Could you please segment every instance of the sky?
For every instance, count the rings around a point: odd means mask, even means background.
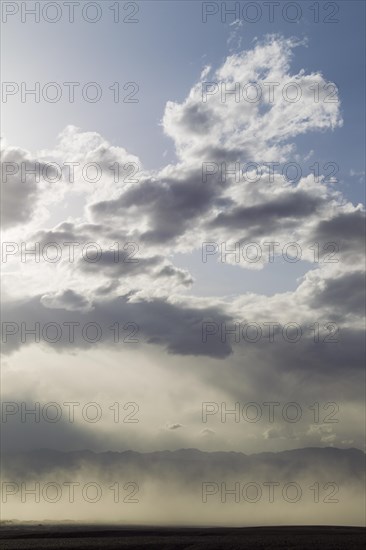
[[[192,448],[204,451],[277,452],[308,447],[364,448],[364,294],[365,154],[364,2],[279,2],[271,22],[265,3],[256,2],[258,16],[240,1],[238,14],[224,14],[234,2],[165,1],[113,2],[77,2],[72,24],[64,1],[40,13],[39,23],[24,10],[35,2],[2,2],[2,183],[3,357],[2,384],[4,449],[17,452],[38,449],[146,452]],[[39,99],[23,93],[39,85]],[[75,101],[69,99],[70,81],[74,83]],[[261,91],[257,102],[248,94]],[[276,83],[271,99],[268,83]]]

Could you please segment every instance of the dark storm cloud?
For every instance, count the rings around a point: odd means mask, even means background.
[[[111,242],[111,248],[105,249],[97,239],[122,238],[122,234],[118,235],[109,228],[100,224],[88,224],[76,225],[67,221],[50,230],[37,232],[33,238],[43,247],[55,244],[59,246],[65,256],[81,274],[99,275],[109,277],[118,278],[136,275],[146,275],[156,278],[166,278],[188,287],[194,282],[188,271],[175,267],[161,255],[143,257],[139,254],[141,247],[135,242],[127,239]],[[92,247],[89,252],[79,246]],[[72,248],[65,247],[68,243]]]
[[[365,349],[364,330],[360,328],[349,328],[341,327],[335,335],[331,334],[320,320],[319,327],[319,341],[314,341],[314,331],[308,328],[315,322],[302,323],[303,337],[295,343],[289,343],[282,338],[281,334],[277,334],[273,343],[267,338],[263,338],[256,343],[241,341],[237,343],[227,338],[225,344],[231,346],[234,354],[231,360],[223,362],[224,370],[220,364],[203,366],[200,370],[200,376],[207,388],[216,388],[219,396],[224,391],[229,404],[227,408],[232,408],[235,402],[249,402],[254,400],[262,403],[268,401],[296,401],[311,404],[317,399],[342,402],[349,400],[362,404],[364,400],[364,361]],[[336,341],[324,341],[325,337]],[[232,327],[233,323],[227,324]]]
[[[141,242],[146,243],[163,243],[184,234],[198,218],[205,214],[214,203],[224,186],[218,184],[218,177],[212,178],[207,182],[202,182],[202,170],[196,170],[179,179],[167,178],[163,180],[156,180],[148,179],[136,186],[132,187],[122,194],[118,199],[96,203],[91,206],[91,213],[99,219],[108,216],[121,216],[125,213],[137,212],[140,218],[147,215],[151,229],[141,232]]]
[[[315,290],[311,300],[311,306],[316,309],[322,308],[323,309],[331,310],[340,320],[349,314],[353,314],[362,317],[365,310],[365,296],[366,284],[365,273],[362,271],[347,272],[336,278],[330,279],[326,279],[322,290]]]
[[[99,323],[103,334],[99,341],[101,345],[115,346],[122,345],[121,341],[114,344],[114,333],[109,328],[115,323],[128,327],[131,322],[136,329],[134,337],[138,342],[128,344],[132,346],[141,343],[155,344],[164,348],[170,353],[182,355],[202,356],[224,358],[232,352],[230,344],[222,344],[218,336],[210,339],[210,342],[202,343],[202,323],[213,318],[219,322],[229,321],[229,317],[214,307],[196,308],[171,304],[161,299],[135,302],[128,301],[128,297],[121,297],[106,301],[96,301],[92,303],[92,311],[83,312],[79,311],[54,310],[43,306],[41,297],[36,297],[30,300],[26,300],[4,304],[3,312],[3,332],[6,326],[4,323],[9,322],[17,323],[19,329],[14,336],[8,336],[3,345],[3,353],[9,353],[22,345],[21,340],[21,322],[25,327],[32,328],[37,321],[42,328],[48,323],[56,323],[62,327],[60,339],[54,343],[50,343],[41,338],[40,344],[47,345],[58,351],[82,348],[89,348],[96,345],[86,341],[82,336],[81,328],[88,323]],[[62,323],[79,322],[75,331],[74,342],[70,341],[69,330]],[[28,336],[25,343],[34,343],[34,337]]]
[[[314,241],[324,243],[328,243],[332,242],[337,244],[344,261],[353,262],[365,254],[365,243],[366,215],[364,210],[358,209],[350,212],[343,212],[327,220],[323,220],[318,223],[310,237]],[[323,255],[330,251],[329,249],[322,252]]]
[[[314,335],[309,335],[292,344],[279,340],[278,342],[263,344],[257,355],[258,360],[264,362],[269,361],[276,372],[295,372],[302,373],[303,379],[325,378],[330,376],[340,379],[344,377],[350,378],[362,373],[365,348],[362,329],[341,327],[337,333],[337,327],[332,326],[331,330],[325,329],[325,323],[319,323],[320,328],[319,342],[314,341]],[[306,332],[305,325],[302,331]]]
[[[262,234],[271,229],[278,229],[283,225],[287,226],[296,225],[298,221],[304,218],[315,214],[322,203],[319,199],[303,191],[283,193],[279,198],[265,201],[259,204],[247,207],[235,207],[231,211],[219,214],[209,225],[213,227],[222,227],[229,229],[256,228],[256,234]]]
[[[90,239],[100,237],[106,229],[102,224],[83,224],[79,225],[69,222],[64,222],[50,230],[43,230],[39,231],[34,235],[33,239],[43,245],[46,245],[50,243],[56,243],[61,245],[66,242],[84,242]]]
[[[29,158],[24,150],[14,148],[10,148],[1,152],[2,162],[1,193],[1,201],[2,227],[5,229],[27,223],[35,216],[36,209],[41,197],[41,185],[40,183],[42,171],[45,164]],[[48,168],[48,178],[55,177],[55,170]],[[32,175],[30,171],[35,171],[37,175]]]
[[[97,262],[90,262],[84,257],[78,260],[78,266],[82,272],[90,274],[103,274],[112,277],[118,278],[145,274],[155,278],[167,278],[185,286],[189,286],[194,282],[188,271],[174,267],[173,265],[167,263],[164,257],[158,255],[145,258],[131,258],[128,250],[120,251],[117,259],[115,252],[108,250],[103,250]],[[134,282],[130,280],[131,284]]]
[[[206,229],[216,228],[233,229],[252,229],[253,238],[267,232],[294,228],[299,221],[316,215],[324,203],[324,199],[302,190],[289,189],[273,199],[260,194],[260,202],[252,206],[240,206],[229,197],[222,194],[229,187],[229,179],[225,183],[219,170],[207,177],[207,181],[203,181],[202,169],[187,175],[181,179],[147,180],[127,190],[117,199],[95,203],[90,208],[93,216],[100,220],[110,217],[118,218],[135,213],[142,218],[146,217],[149,229],[141,231],[139,239],[145,244],[163,244],[183,235],[191,230],[194,223],[197,227],[215,208],[222,210],[214,219],[206,223]]]
[[[359,209],[351,212],[343,212],[328,220],[320,221],[314,232],[314,237],[328,241],[332,239],[340,239],[349,245],[352,245],[356,240],[356,243],[363,243],[366,220],[365,211]]]

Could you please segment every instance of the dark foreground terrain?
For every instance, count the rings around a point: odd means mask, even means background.
[[[104,549],[108,550],[127,549],[171,550],[176,549],[198,550],[202,549],[215,550],[223,549],[234,550],[238,549],[251,550],[259,549],[264,550],[290,549],[303,550],[357,550],[365,547],[366,533],[365,528],[349,527],[308,526],[290,527],[226,528],[121,528],[113,526],[33,525],[6,525],[1,528],[0,545],[2,549],[38,549],[70,549],[81,550]]]

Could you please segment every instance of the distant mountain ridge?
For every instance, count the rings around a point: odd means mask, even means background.
[[[248,455],[240,452],[228,451],[207,452],[191,448],[172,451],[157,451],[145,453],[130,450],[119,452],[112,451],[96,452],[85,450],[66,452],[48,449],[41,449],[24,452],[10,452],[2,454],[2,465],[3,477],[17,479],[55,474],[59,471],[76,474],[79,470],[97,471],[105,478],[115,475],[137,475],[141,478],[166,476],[170,474],[184,478],[195,479],[205,477],[209,474],[218,476],[247,475],[266,477],[271,473],[281,479],[303,476],[329,480],[336,477],[343,479],[351,478],[355,479],[363,477],[365,468],[365,454],[362,450],[354,448],[342,449],[331,447],[311,447],[278,452],[265,452]]]

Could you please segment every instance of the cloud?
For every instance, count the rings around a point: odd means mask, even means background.
[[[11,147],[7,147],[1,151],[2,161],[2,188],[1,192],[2,198],[2,226],[4,230],[22,224],[26,224],[33,219],[37,211],[41,197],[42,189],[42,185],[40,176],[43,166],[37,159],[31,157],[28,152],[19,148]]]
[[[176,430],[183,427],[183,425],[178,423],[174,423],[176,424],[167,425],[167,428],[170,430]]]
[[[281,223],[286,229],[291,230],[292,226],[296,226],[301,219],[312,215],[316,213],[316,209],[321,206],[321,202],[316,197],[312,197],[307,193],[303,191],[294,191],[290,190],[272,200],[248,207],[237,207],[226,213],[220,213],[211,223],[213,227],[223,227],[228,230],[233,229],[240,229],[245,230],[254,226],[256,235],[267,234],[272,230],[276,230]]]
[[[50,309],[62,309],[68,311],[77,311],[86,312],[92,309],[92,305],[85,297],[77,293],[72,290],[68,289],[69,290],[59,291],[53,294],[46,294],[42,296],[40,301],[43,306]]]
[[[75,306],[75,301],[81,302],[81,297],[66,291],[67,300],[64,292],[55,297],[39,296],[26,301],[21,301],[4,304],[4,323],[11,319],[19,328],[13,336],[7,336],[3,352],[11,352],[25,344],[32,344],[32,337],[22,337],[21,326],[27,327],[36,320],[42,328],[49,323],[57,323],[58,336],[51,346],[56,350],[87,349],[96,344],[82,336],[82,328],[89,323],[99,325],[100,337],[96,342],[103,346],[112,345],[116,334],[109,328],[116,323],[122,328],[132,324],[137,334],[137,342],[159,345],[171,353],[183,355],[225,357],[231,353],[230,344],[223,345],[218,336],[208,343],[202,341],[202,323],[207,319],[230,320],[228,316],[215,307],[184,307],[161,299],[132,301],[130,296],[93,301],[90,307],[74,307],[70,317],[70,302]],[[75,323],[78,328],[72,338],[67,327],[70,322]],[[40,339],[40,344],[48,346],[54,336]],[[3,324],[3,330],[10,329],[10,325]]]
[[[295,145],[292,141],[298,134],[335,128],[342,123],[338,96],[333,102],[326,103],[322,95],[317,103],[309,92],[309,87],[316,84],[321,90],[327,83],[320,74],[305,75],[304,71],[290,75],[292,49],[299,45],[296,41],[270,35],[251,50],[229,56],[220,68],[215,71],[210,81],[232,88],[235,83],[242,85],[253,81],[264,90],[267,82],[277,82],[280,90],[292,81],[304,91],[300,101],[295,103],[285,100],[279,90],[277,100],[267,100],[264,93],[260,102],[236,101],[230,96],[225,102],[220,93],[208,94],[205,102],[201,93],[205,83],[201,80],[194,85],[183,104],[168,102],[163,119],[164,130],[175,142],[179,162],[150,175],[144,173],[138,184],[123,188],[119,196],[89,204],[90,215],[95,222],[114,223],[123,219],[137,239],[151,247],[164,246],[164,250],[192,250],[200,242],[222,238],[242,240],[246,235],[255,240],[269,234],[275,238],[295,231],[298,238],[307,239],[316,221],[333,216],[334,204],[339,198],[336,192],[314,177],[302,178],[297,185],[288,185],[284,177],[275,171],[273,183],[269,184],[268,168],[263,162],[286,162],[294,152]],[[254,161],[263,173],[253,185],[253,181],[237,181],[237,177],[229,173],[222,177],[222,162],[226,163],[225,168],[232,170],[234,162],[244,163]],[[209,162],[213,171],[207,178],[203,177],[203,163]],[[137,212],[139,217],[139,227],[135,222]],[[209,78],[206,70],[201,77]]]
[[[321,243],[335,243],[339,248],[343,262],[352,264],[363,263],[364,259],[364,237],[366,226],[365,208],[361,205],[354,208],[349,206],[342,211],[336,212],[333,216],[323,220],[319,220],[310,236],[310,240]],[[332,252],[330,248],[322,252],[323,255],[328,252]]]
[[[309,436],[315,435],[319,436],[320,440],[320,442],[324,444],[331,445],[333,444],[337,437],[333,430],[333,426],[325,425],[311,425],[307,433],[308,433]]]
[[[202,93],[203,81],[198,82],[191,90],[188,97],[182,104],[168,101],[163,120],[165,132],[175,141],[178,155],[182,158],[196,158],[214,160],[211,151],[216,147],[224,148],[226,152],[240,150],[252,160],[265,160],[280,159],[286,150],[285,141],[304,132],[336,127],[342,123],[340,115],[338,102],[324,103],[323,92],[319,102],[315,103],[309,87],[316,84],[322,90],[326,82],[320,73],[305,75],[304,70],[296,74],[290,74],[290,63],[293,49],[301,43],[273,35],[256,44],[254,49],[229,56],[220,68],[210,77],[209,82],[219,84],[220,89],[232,90],[237,84],[243,87],[251,83],[257,85],[261,93],[258,101],[245,101],[242,88],[235,99],[232,94],[227,101],[223,101],[218,87],[205,95]],[[295,82],[301,90],[301,98],[295,102],[287,101],[281,90],[291,82]],[[277,95],[277,100],[273,101],[269,93],[263,93],[268,82],[276,83],[280,91]],[[203,75],[208,81],[208,74]]]
[[[326,308],[339,318],[343,318],[349,315],[358,315],[361,319],[364,313],[365,293],[365,273],[362,271],[353,271],[349,273],[345,273],[340,276],[323,280],[322,290],[316,288],[312,298],[312,305],[315,309],[322,308]]]
[[[142,354],[163,364],[165,373],[172,367],[177,380],[168,389],[176,396],[182,370],[203,388],[223,399],[250,399],[250,395],[287,398],[284,388],[290,388],[294,398],[310,400],[326,387],[333,400],[340,396],[357,408],[362,397],[363,317],[363,283],[365,211],[362,205],[352,205],[322,177],[304,176],[296,182],[289,182],[276,167],[271,181],[267,162],[288,162],[296,156],[296,138],[304,133],[330,131],[342,125],[338,92],[332,102],[326,102],[322,91],[328,83],[321,73],[291,72],[292,53],[301,43],[271,35],[249,50],[228,56],[217,70],[207,67],[182,102],[168,101],[161,125],[176,147],[177,161],[158,170],[145,170],[139,158],[94,132],[87,132],[70,125],[60,135],[55,149],[32,154],[16,148],[7,149],[6,160],[36,162],[78,163],[72,181],[65,169],[58,188],[29,180],[26,187],[16,178],[5,189],[5,225],[21,251],[20,242],[59,245],[63,254],[60,262],[21,262],[20,251],[12,255],[5,267],[6,297],[3,313],[4,322],[15,323],[15,334],[8,337],[2,348],[14,362],[25,346],[33,353],[32,338],[22,338],[21,325],[57,323],[63,332],[56,342],[41,338],[40,349],[84,356],[92,349],[109,356],[118,347],[111,326],[117,322],[125,337],[131,327],[137,328],[137,340],[132,347],[141,361]],[[282,245],[290,241],[302,244],[302,260],[312,262],[307,273],[299,280],[296,290],[266,296],[247,292],[232,295],[229,279],[225,280],[227,295],[222,298],[194,295],[195,279],[188,270],[174,265],[174,254],[200,250],[203,242],[223,243],[227,249],[248,242],[278,242]],[[276,342],[269,342],[268,330],[263,327],[263,336],[256,344],[222,334],[221,328],[252,322],[263,325],[273,321],[281,326],[275,329]],[[306,434],[305,427],[292,434],[281,427],[262,427],[248,439],[289,441],[293,435],[319,444],[319,430]],[[234,88],[250,82],[257,84],[262,91],[260,102],[236,101],[232,94],[223,101],[220,87]],[[217,445],[238,445],[237,431],[224,436],[219,428],[201,430],[196,425],[194,433],[210,437],[214,431]],[[235,164],[256,161],[259,173],[253,182],[232,170]],[[294,321],[302,330],[302,338],[294,344],[282,338],[282,326]],[[84,338],[81,328],[89,323],[100,325],[103,335],[96,345]],[[82,168],[89,162],[98,164],[104,176],[98,183],[87,182]],[[303,91],[299,102],[285,101],[281,91],[292,82]],[[90,261],[82,251],[90,244],[99,245],[100,255],[96,261]],[[188,431],[177,428],[190,425],[182,411],[182,423],[169,426],[183,439]],[[210,322],[218,329],[203,342],[202,323]],[[241,262],[237,265],[244,269],[262,269],[269,260],[264,258],[256,264]],[[268,98],[266,82],[278,82],[275,101]],[[208,81],[218,85],[203,101],[202,90]],[[67,243],[76,243],[74,261],[67,256]],[[353,423],[349,419],[346,428],[336,436],[343,442]],[[340,340],[332,343],[324,341],[335,328]],[[132,163],[140,169],[131,182],[129,167]],[[67,325],[76,322],[75,338],[70,338]],[[203,162],[209,163],[212,173],[203,178]],[[316,103],[310,87],[320,89],[320,99]],[[115,172],[116,162],[122,169],[116,181]],[[320,341],[314,341],[317,322]],[[65,204],[72,205],[72,213],[64,209]],[[216,277],[221,262],[214,266]],[[317,250],[319,257],[315,266],[314,255]],[[136,253],[131,262],[131,246]],[[166,415],[157,425],[164,426]],[[334,437],[326,432],[321,437]]]

